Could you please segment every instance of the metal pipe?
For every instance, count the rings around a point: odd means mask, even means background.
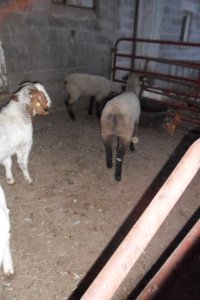
[[[130,270],[140,256],[163,222],[197,172],[200,166],[200,139],[192,144],[167,180],[153,199],[152,201],[140,218],[133,227],[120,245],[109,260],[91,285],[81,298],[81,300],[109,300],[113,295]]]
[[[139,0],[135,0],[135,7],[134,20],[133,35],[133,39],[136,39],[137,37],[138,20],[139,16]],[[133,70],[135,66],[135,62],[136,48],[136,43],[132,43],[132,52],[131,69]]]
[[[164,40],[148,39],[136,38],[138,39],[126,38],[120,38],[115,42],[115,46],[117,49],[117,45],[122,41],[127,41],[133,42],[133,41],[137,42],[150,43],[159,44],[174,45],[178,46],[195,47],[200,47],[200,43],[190,42],[180,42],[169,40]]]
[[[197,221],[197,222],[187,235],[171,255],[152,279],[136,299],[139,300],[149,300],[154,299],[154,298],[160,291],[165,283],[172,273],[177,267],[185,256],[199,240],[200,238],[200,220]]]

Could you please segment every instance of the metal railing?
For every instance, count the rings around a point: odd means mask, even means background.
[[[191,43],[161,40],[139,39],[125,38],[121,38],[116,41],[113,50],[112,81],[125,82],[117,75],[121,72],[135,72],[143,75],[149,79],[149,84],[143,84],[141,87],[141,98],[145,90],[153,94],[150,100],[158,100],[153,97],[156,93],[164,96],[162,100],[164,102],[168,98],[166,103],[169,107],[183,110],[182,115],[182,120],[196,124],[200,124],[200,66],[200,62],[195,60],[169,59],[162,57],[154,57],[146,55],[134,54],[139,51],[137,48],[139,44],[147,44],[149,48],[154,45],[175,47],[178,54],[183,48],[189,51],[194,48],[198,48],[200,51],[200,43]],[[137,50],[132,53],[128,53],[119,49],[127,42],[135,46],[129,47]],[[121,60],[122,58],[128,61],[129,59],[129,67],[123,65]],[[165,67],[163,72],[161,72],[161,66]],[[158,51],[159,55],[162,55],[162,51]],[[157,82],[165,84],[159,86]],[[150,66],[154,64],[153,70]],[[155,64],[157,69],[155,70]],[[185,72],[187,76],[184,75]]]

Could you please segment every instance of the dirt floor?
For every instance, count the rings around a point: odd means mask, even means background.
[[[106,169],[104,149],[99,130],[99,124],[95,116],[89,117],[85,111],[77,111],[77,118],[76,122],[71,121],[63,108],[44,117],[35,117],[34,122],[34,142],[29,161],[30,174],[34,179],[34,185],[26,185],[21,172],[18,168],[14,158],[13,171],[17,183],[13,186],[9,186],[5,183],[3,166],[0,170],[1,183],[6,195],[8,206],[10,210],[11,232],[11,247],[15,268],[15,275],[10,279],[6,279],[0,272],[0,300],[55,300],[80,299],[82,291],[84,291],[139,217],[179,160],[191,141],[188,135],[188,128],[179,128],[174,136],[170,136],[162,126],[158,128],[139,128],[139,142],[136,147],[136,153],[129,152],[126,154],[123,168],[122,181],[117,183],[114,179],[114,169]],[[198,217],[200,187],[198,173],[140,258],[112,299],[116,300],[135,299],[136,293],[143,284],[142,281],[150,270],[188,221]],[[176,300],[183,298],[176,295]]]

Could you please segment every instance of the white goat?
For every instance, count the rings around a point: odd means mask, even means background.
[[[33,129],[32,122],[33,116],[37,114],[42,115],[47,114],[49,109],[51,105],[51,101],[43,85],[39,83],[34,83],[28,82],[21,85],[19,90],[14,94],[12,96],[8,104],[4,107],[0,113],[0,164],[4,165],[5,169],[6,181],[9,184],[14,184],[15,181],[13,177],[11,169],[12,167],[12,155],[17,154],[17,161],[21,170],[22,170],[25,179],[29,184],[33,181],[29,174],[28,169],[28,161],[29,153],[31,149],[32,145],[32,133]]]
[[[99,113],[100,105],[101,101],[111,93],[114,92],[117,94],[122,92],[123,87],[121,83],[111,81],[101,76],[92,75],[76,73],[66,75],[65,80],[66,89],[68,94],[68,98],[66,102],[66,106],[71,119],[75,120],[75,114],[71,106],[82,96],[88,96],[93,98],[90,101],[90,106],[88,112],[90,114],[92,114],[92,104],[95,98],[97,106],[97,117],[99,117]]]
[[[137,129],[139,124],[140,110],[140,103],[138,97],[140,90],[140,81],[139,76],[132,73],[129,76],[127,84],[126,91],[108,101],[102,112],[100,123],[101,121],[101,133],[105,148],[106,153],[106,157],[107,167],[110,168],[112,167],[112,148],[113,138],[116,134],[118,141],[117,150],[117,154],[115,166],[115,180],[121,180],[122,165],[124,156],[129,146],[131,151],[135,151],[134,144],[138,142],[137,133]]]
[[[1,266],[3,267],[3,271],[6,276],[10,276],[15,273],[14,272],[13,264],[11,255],[10,246],[10,226],[9,215],[9,211],[6,204],[5,195],[1,185],[0,186],[0,268]]]

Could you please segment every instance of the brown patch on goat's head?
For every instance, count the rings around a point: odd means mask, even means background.
[[[46,98],[46,97],[43,92],[36,89],[34,89],[30,91],[30,95],[32,96],[31,103],[32,113],[33,111],[37,114],[41,115],[45,115],[49,113],[49,109],[48,102]]]
[[[18,95],[14,94],[10,97],[10,101],[11,100],[18,102],[19,102],[19,98]]]

